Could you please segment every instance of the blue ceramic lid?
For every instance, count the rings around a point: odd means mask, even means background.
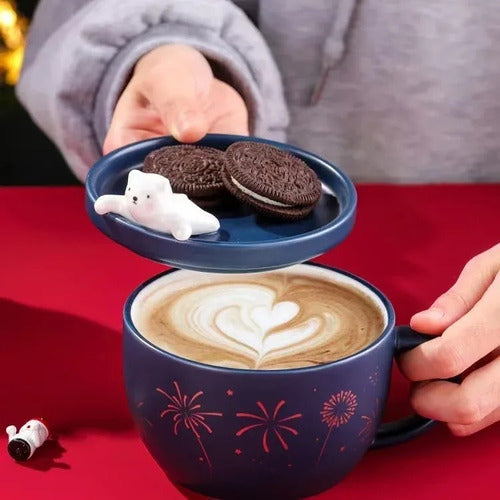
[[[233,142],[249,140],[266,143],[286,150],[302,159],[316,172],[323,185],[323,193],[313,212],[305,219],[293,222],[277,222],[262,218],[250,210],[237,205],[233,208],[212,211],[220,220],[221,226],[219,232],[195,236],[186,241],[179,241],[169,235],[146,228],[115,214],[98,215],[94,210],[94,201],[103,194],[124,194],[129,170],[141,168],[144,158],[152,151],[161,147],[178,144],[172,137],[162,137],[131,144],[106,155],[95,164],[88,174],[86,182],[86,207],[88,215],[97,228],[116,242],[145,257],[174,267],[209,272],[254,272],[282,268],[308,260],[324,253],[344,240],[354,225],[356,205],[356,192],[352,182],[343,172],[330,163],[310,153],[288,145],[263,139],[214,134],[208,135],[197,144],[224,150]]]

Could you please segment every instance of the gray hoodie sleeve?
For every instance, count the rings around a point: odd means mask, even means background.
[[[241,9],[228,0],[41,0],[30,33],[24,66],[17,88],[17,95],[36,123],[55,143],[78,178],[84,179],[89,168],[100,155],[101,146],[110,123],[115,104],[136,62],[142,55],[163,44],[176,43],[193,46],[223,70],[232,85],[240,92],[249,108],[251,134],[280,140],[284,139],[288,116],[279,72],[268,47],[260,33]]]

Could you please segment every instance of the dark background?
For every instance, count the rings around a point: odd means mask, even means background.
[[[13,87],[0,84],[0,185],[58,185],[77,184],[78,182],[71,172],[56,148],[36,126],[24,109],[18,102],[15,96]],[[16,0],[18,10],[26,17],[31,18],[38,0]]]

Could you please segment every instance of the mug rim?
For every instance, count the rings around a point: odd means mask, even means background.
[[[364,348],[348,356],[325,363],[312,366],[271,370],[267,369],[253,369],[233,368],[209,364],[189,359],[172,353],[159,347],[144,337],[133,322],[131,314],[132,305],[140,292],[155,281],[166,275],[182,270],[178,268],[172,268],[153,276],[136,287],[128,297],[123,308],[123,324],[126,330],[123,335],[130,334],[146,347],[161,355],[170,357],[179,362],[200,369],[225,373],[234,373],[260,376],[267,375],[279,375],[310,372],[314,372],[325,369],[334,365],[336,366],[348,363],[376,349],[395,328],[395,313],[391,302],[381,291],[369,282],[350,272],[315,262],[304,262],[298,265],[305,265],[322,268],[346,276],[361,284],[375,294],[382,303],[387,315],[386,326],[378,337]]]

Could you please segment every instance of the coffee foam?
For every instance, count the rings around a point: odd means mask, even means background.
[[[387,322],[387,313],[379,297],[369,289],[345,275],[314,266],[298,265],[282,270],[262,273],[225,275],[181,270],[165,275],[144,288],[137,296],[132,306],[132,321],[144,337],[162,349],[182,357],[214,365],[246,369],[279,369],[312,366],[342,358],[363,349],[379,336]]]

